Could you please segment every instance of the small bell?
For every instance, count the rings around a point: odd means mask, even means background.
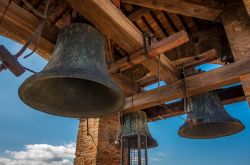
[[[152,148],[157,146],[158,145],[155,139],[151,136],[148,126],[146,113],[144,111],[140,111],[138,112],[130,113],[126,115],[123,116],[123,121],[122,136],[125,137],[125,136],[134,140],[137,141],[137,135],[145,135],[147,138],[147,148]],[[136,148],[138,146],[132,146]]]
[[[147,148],[152,148],[157,146],[158,145],[156,141],[152,137],[149,131],[147,121],[147,117],[145,112],[141,111],[137,112],[136,112],[125,115],[123,117],[122,133],[121,138],[121,148],[122,160],[121,164],[124,165],[146,165],[148,164],[147,155]]]
[[[239,132],[244,129],[244,125],[239,121],[231,117],[226,111],[223,106],[217,93],[215,91],[201,94],[189,97],[187,104],[187,117],[185,122],[180,128],[178,134],[183,137],[189,138],[200,139],[205,139],[221,137],[231,135]]]

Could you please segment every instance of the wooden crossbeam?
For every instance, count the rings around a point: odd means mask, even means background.
[[[108,36],[122,48],[130,54],[139,51],[143,48],[144,44],[143,40],[143,36],[141,32],[135,26],[122,12],[113,5],[111,1],[107,0],[84,0],[86,1],[78,0],[67,0],[70,5],[79,12],[85,17],[102,32]],[[156,67],[158,63],[156,59],[151,59],[151,61],[146,61],[142,62],[143,65],[155,74],[157,69]],[[169,75],[169,72],[164,70],[169,68],[161,66],[160,67],[163,73],[162,78],[164,80],[169,81],[169,77],[164,75]],[[173,46],[172,48],[179,46],[177,45]],[[127,60],[124,61],[127,62]]]
[[[168,104],[167,104],[164,106],[156,106],[145,110],[147,114],[149,122],[150,121],[156,121],[162,119],[164,119],[180,115],[185,114],[184,110],[183,109],[183,103],[180,101],[172,103]],[[237,85],[239,86],[234,86],[229,88],[221,89],[216,91],[219,96],[221,100],[223,105],[231,104],[236,102],[243,101],[246,99],[244,95],[243,89],[242,89],[241,85]]]
[[[180,75],[178,70],[172,63],[164,54],[161,54],[157,57],[159,58],[144,61],[142,64],[146,66],[152,73],[158,77],[158,79],[165,81],[167,83],[171,83],[176,81],[179,80]]]
[[[113,5],[111,1],[107,0],[67,0],[68,3],[82,15],[86,18],[102,32],[106,35],[108,36],[122,48],[131,54],[139,50],[143,47],[143,36],[141,32],[135,26],[119,9],[117,9],[115,5]]]
[[[250,72],[250,68],[245,66],[250,66],[250,58],[246,58],[236,62],[211,71],[206,72],[186,78],[187,85],[188,87],[187,92],[187,96],[190,96],[206,92],[220,88],[224,86],[229,85],[240,82],[240,76],[246,74]],[[125,114],[126,113],[132,112],[151,107],[163,103],[161,102],[166,102],[178,99],[184,97],[183,86],[183,79],[176,82],[159,88],[159,92],[157,89],[142,93],[133,96],[133,102],[131,97],[126,98],[126,104],[124,110]]]
[[[1,34],[7,37],[15,40],[23,44],[26,43],[26,42],[28,38],[36,28],[39,24],[39,20],[34,16],[26,10],[20,7],[16,4],[13,1],[10,5],[0,26],[0,34]],[[54,45],[53,42],[56,41],[56,37],[58,32],[58,29],[51,25],[47,23],[46,25],[45,23],[44,31],[47,31],[42,33],[42,37],[41,37],[39,46],[37,50],[37,53],[41,54],[45,59],[49,59],[53,50]],[[8,1],[2,1],[4,0],[0,1],[0,15],[2,16],[3,13],[8,3]],[[31,48],[35,47],[31,44]]]
[[[249,107],[250,105],[250,74],[245,74],[247,75],[244,75],[240,77],[243,89],[244,89],[244,94],[248,102]]]
[[[183,68],[181,67],[187,68],[196,66],[213,61],[217,59],[218,59],[217,53],[215,49],[211,49],[211,50],[205,52],[199,55],[195,56],[194,56],[183,58],[173,61],[173,64],[175,64],[177,68]]]
[[[222,11],[222,5],[217,1],[211,1],[211,4],[208,5],[201,1],[184,0],[122,0],[122,2],[136,5],[154,9],[166,11],[172,13],[184,15],[203,19],[208,20],[214,21],[218,18]]]
[[[110,65],[109,70],[110,73],[114,73],[118,71],[122,71],[127,69],[135,65],[143,62],[149,59],[150,58],[154,58],[159,55],[163,53],[176,47],[185,43],[190,39],[188,39],[188,35],[185,31],[181,31],[179,32],[174,34],[158,42],[154,42],[148,49],[148,51],[147,55],[145,55],[145,51],[146,50],[142,49],[132,54],[127,57],[125,57]]]

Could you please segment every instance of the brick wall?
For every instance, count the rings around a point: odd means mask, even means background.
[[[115,139],[116,138],[119,126],[117,118],[117,116],[112,116],[108,117],[95,119],[89,119],[88,124],[89,130],[88,128],[89,136],[87,133],[87,120],[85,119],[81,119],[80,122],[77,140],[76,151],[76,157],[74,163],[74,165],[119,165],[120,158],[119,149],[115,146],[112,144]]]
[[[249,54],[250,50],[250,20],[247,12],[243,2],[242,0],[225,0],[225,9],[221,17],[230,45],[235,59],[236,61]]]

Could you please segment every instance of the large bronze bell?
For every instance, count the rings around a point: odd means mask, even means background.
[[[135,149],[137,149],[138,144],[137,139],[138,141],[138,136],[146,136],[147,140],[144,142],[148,144],[141,144],[142,149],[144,147],[150,148],[157,147],[158,145],[156,140],[150,134],[148,126],[146,113],[144,111],[140,111],[138,112],[130,113],[126,115],[123,116],[123,120],[122,137],[124,137],[130,140],[130,148]]]
[[[215,91],[210,92],[189,97],[187,105],[187,118],[185,123],[180,128],[178,132],[180,136],[188,138],[201,139],[214,138],[226,136],[234,134],[239,132],[244,129],[244,125],[239,121],[233,118],[227,113],[222,104],[219,97]]]
[[[58,37],[56,45],[51,59],[44,69],[40,72],[29,77],[19,88],[19,95],[23,102],[35,109],[51,114],[56,115],[70,117],[100,117],[121,110],[125,103],[125,98],[118,86],[113,83],[109,77],[106,67],[104,52],[104,42],[102,34],[91,26],[83,23],[73,23],[68,27],[61,31]]]

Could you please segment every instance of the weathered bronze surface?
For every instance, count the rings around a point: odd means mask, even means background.
[[[148,147],[146,148],[150,148],[157,147],[157,142],[151,135],[148,126],[146,113],[143,111],[137,111],[139,112],[130,113],[126,115],[123,116],[123,122],[122,135],[123,137],[130,138],[131,148],[137,148],[137,143],[138,145],[137,139],[138,141],[138,136],[142,135],[147,137],[147,145],[143,144],[141,144],[142,149],[144,145]],[[134,146],[132,145],[133,143],[134,145]]]
[[[180,136],[188,138],[200,139],[204,139],[221,137],[231,135],[239,132],[244,129],[244,125],[239,121],[233,118],[227,113],[222,104],[219,97],[216,92],[211,92],[207,93],[201,94],[189,97],[187,108],[187,118],[185,123],[181,127],[178,132]]]
[[[19,88],[19,95],[23,102],[36,109],[50,114],[68,117],[74,117],[78,118],[85,117],[97,117],[104,116],[122,109],[125,103],[125,97],[117,85],[112,82],[108,75],[104,53],[104,41],[102,35],[93,27],[87,24],[74,23],[65,29],[61,31],[58,37],[56,45],[51,59],[45,68],[40,72],[29,77]]]

